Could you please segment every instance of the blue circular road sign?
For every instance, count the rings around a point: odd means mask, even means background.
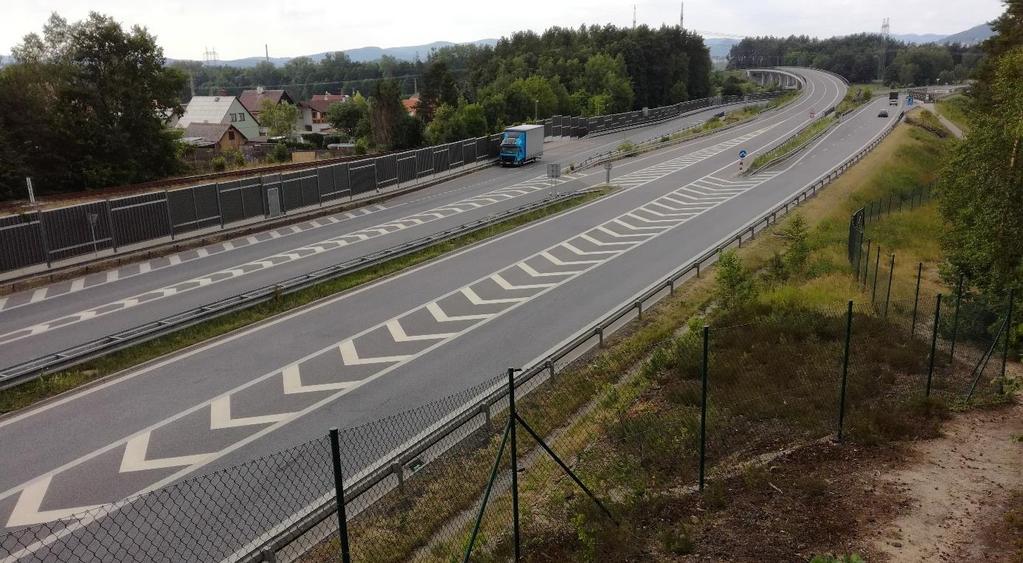
[[[743,149],[739,151],[739,157],[740,159],[744,159],[747,155],[748,154],[746,150],[744,149]]]

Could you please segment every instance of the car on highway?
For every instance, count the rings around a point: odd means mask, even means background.
[[[888,111],[884,109],[883,109],[878,113],[878,117],[881,118],[885,118],[889,117]]]

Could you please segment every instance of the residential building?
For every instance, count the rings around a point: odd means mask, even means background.
[[[418,104],[419,104],[420,98],[418,94],[413,94],[412,96],[406,99],[402,100],[402,104],[409,115],[415,116]]]
[[[233,124],[215,123],[190,123],[184,130],[183,142],[199,147],[207,147],[214,148],[218,151],[223,151],[229,149],[238,149],[248,140]]]
[[[184,113],[178,121],[176,126],[185,130],[193,123],[200,124],[226,124],[234,126],[247,140],[255,140],[260,136],[258,123],[235,96],[195,96],[189,102]]]
[[[272,104],[286,103],[294,105],[295,101],[289,96],[285,90],[267,90],[261,87],[251,90],[245,90],[238,96],[241,103],[258,122],[261,109],[265,100],[270,100]]]
[[[301,111],[301,121],[299,133],[324,133],[332,130],[331,126],[327,120],[327,113],[330,106],[336,103],[340,103],[348,100],[349,96],[342,94],[332,94],[328,93],[313,95],[311,99],[300,103],[299,107]]]

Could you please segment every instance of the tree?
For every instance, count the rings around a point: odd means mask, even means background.
[[[717,263],[716,268],[717,297],[722,307],[727,310],[747,303],[753,300],[757,294],[755,283],[752,275],[734,251],[730,250],[722,253]]]
[[[344,102],[334,103],[328,107],[327,120],[333,128],[341,132],[349,139],[357,137],[357,129],[361,123],[368,123],[369,104],[361,94],[357,94]]]
[[[286,102],[275,103],[269,99],[263,99],[259,116],[260,125],[266,128],[269,137],[290,136],[299,117],[299,109],[295,106]]]
[[[428,123],[433,119],[435,110],[443,103],[453,107],[458,101],[458,94],[454,79],[444,61],[440,60],[431,63],[427,68],[423,76],[419,102],[416,109],[416,113],[424,122]]]
[[[432,122],[427,126],[426,137],[431,144],[441,144],[484,135],[488,132],[486,113],[484,107],[478,104],[466,104],[463,99],[458,107],[453,107],[445,104],[439,107]]]
[[[395,141],[398,137],[398,128],[407,115],[400,97],[400,87],[396,81],[388,79],[378,81],[370,100],[369,108],[370,137],[374,145],[384,148],[393,148]]]
[[[12,176],[7,170],[32,176],[39,192],[78,190],[152,180],[178,171],[177,133],[164,127],[169,115],[182,113],[180,97],[186,82],[180,71],[166,67],[162,50],[146,30],[137,26],[127,31],[109,17],[92,12],[85,20],[71,24],[54,13],[45,26],[42,35],[30,34],[13,51],[14,63],[0,70],[0,129],[5,130],[0,150],[1,192],[8,194],[22,190],[24,179],[11,186]]]
[[[1023,159],[1020,155],[1023,132],[1023,104],[1018,93],[1023,87],[1023,46],[1004,53],[990,64],[991,82],[983,85],[991,105],[973,116],[974,123],[969,136],[956,146],[942,171],[939,182],[940,209],[946,224],[943,240],[943,249],[950,269],[963,275],[993,299],[998,299],[1008,288],[1015,287],[1019,295],[1023,295],[1023,210]]]

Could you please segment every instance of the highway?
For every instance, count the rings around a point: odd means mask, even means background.
[[[792,68],[806,78],[805,94],[795,103],[744,125],[674,147],[616,162],[612,183],[620,188],[611,195],[429,263],[182,352],[18,414],[0,419],[0,441],[6,446],[0,473],[0,517],[9,529],[45,521],[260,457],[323,435],[330,426],[351,427],[399,413],[492,379],[507,366],[527,365],[609,311],[804,186],[873,140],[895,118],[877,119],[878,100],[845,119],[807,151],[770,171],[739,177],[736,152],[746,149],[750,159],[810,121],[810,113],[836,105],[847,89],[838,78],[816,71]],[[515,171],[491,170],[459,180],[466,189],[446,186],[430,201],[421,194],[387,202],[386,209],[332,225],[276,238],[293,247],[440,206],[503,186],[498,177],[519,183],[539,176],[540,167]],[[147,289],[109,282],[110,291],[91,301],[69,296],[65,304],[57,297],[43,299],[35,320]],[[598,136],[587,149],[569,142],[551,145],[546,160],[567,159],[621,139]],[[558,189],[597,185],[603,181],[603,169],[576,174]],[[113,313],[74,324],[99,332],[127,320]],[[63,328],[0,347],[44,349],[42,342],[63,335]],[[273,253],[275,246],[236,249],[235,264]],[[367,462],[409,436],[394,435],[374,452],[355,452]],[[178,280],[224,267],[221,263],[206,269],[181,268]],[[482,209],[465,211],[455,223],[490,211]],[[419,225],[402,230],[403,237],[422,233]],[[246,276],[222,285],[238,291]],[[271,472],[260,476],[265,483],[284,477]],[[343,251],[328,252],[330,261],[339,261]],[[150,308],[132,307],[132,316]],[[4,351],[4,361],[20,356]]]
[[[720,109],[710,109],[670,121],[615,134],[581,139],[559,139],[546,144],[543,162],[515,169],[491,168],[370,206],[204,247],[36,288],[0,298],[0,368],[61,351],[97,338],[167,317],[209,303],[365,255],[544,198],[552,192],[580,189],[579,175],[566,170],[556,184],[546,178],[544,163],[557,162],[567,167],[590,156],[616,148],[625,139],[640,141],[703,122]],[[590,176],[604,172],[590,170]]]

